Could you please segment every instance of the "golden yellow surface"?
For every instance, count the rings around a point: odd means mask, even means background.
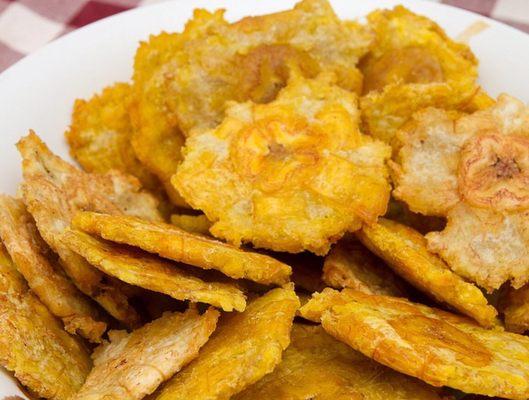
[[[146,169],[138,160],[130,143],[133,132],[133,128],[130,120],[129,111],[132,99],[130,85],[126,83],[118,83],[107,87],[100,93],[87,100],[79,99],[75,101],[70,128],[65,134],[69,146],[71,156],[88,172],[104,173],[112,169],[116,169],[134,176],[139,179],[143,187],[153,191],[158,191],[160,184],[157,178]]]
[[[172,224],[186,231],[203,235],[209,235],[209,228],[211,227],[211,223],[204,214],[196,215],[173,214],[170,218]]]
[[[365,83],[364,96],[361,101],[362,117],[369,132],[375,137],[391,143],[396,132],[414,112],[426,107],[436,107],[450,109],[464,108],[471,102],[480,89],[475,82],[477,75],[477,61],[467,45],[452,41],[436,23],[426,18],[413,13],[402,6],[398,6],[391,10],[376,10],[367,16],[369,25],[376,34],[376,43],[361,66]],[[475,98],[476,105],[483,100]]]
[[[72,334],[78,333],[93,342],[99,342],[102,335],[106,329],[106,324],[99,312],[92,302],[79,291],[65,275],[57,257],[40,237],[34,221],[21,200],[5,195],[0,195],[0,237],[19,271],[24,277],[32,290],[49,310],[63,321],[65,329]]]
[[[122,400],[140,400],[153,392],[163,382],[179,371],[199,354],[199,350],[206,342],[215,329],[219,315],[218,311],[209,308],[202,316],[193,308],[184,313],[167,313],[158,319],[130,333],[123,331],[113,331],[109,333],[110,342],[106,342],[93,352],[94,366],[81,389],[71,400],[117,399]]]
[[[376,257],[364,246],[352,236],[346,236],[336,243],[324,260],[322,280],[329,286],[340,289],[346,287],[354,289],[370,294],[375,294],[399,296],[406,297],[407,293],[402,281],[383,261]]]
[[[529,284],[527,284],[518,289],[507,288],[501,299],[501,308],[504,314],[505,325],[507,330],[517,333],[523,333],[529,330]]]
[[[397,156],[391,164],[395,186],[393,195],[408,204],[411,210],[428,215],[446,216],[448,221],[446,227],[439,232],[431,232],[426,236],[429,250],[439,254],[454,272],[490,291],[498,288],[509,279],[516,289],[529,281],[529,254],[527,250],[528,236],[526,227],[529,204],[529,108],[520,101],[507,95],[501,95],[491,107],[466,115],[434,109],[427,109],[420,112],[397,134]]]
[[[432,388],[419,381],[393,371],[373,361],[330,336],[319,326],[312,326],[295,323],[291,333],[291,343],[284,353],[281,363],[270,373],[241,393],[232,398],[236,400],[263,400],[276,399],[305,400],[309,399],[320,400],[441,400],[440,395]]]
[[[81,257],[72,251],[60,241],[60,236],[69,225],[73,216],[78,210],[87,209],[117,214],[126,213],[156,220],[161,219],[156,202],[151,195],[141,192],[138,181],[134,178],[116,171],[105,174],[94,174],[82,172],[53,154],[34,132],[32,132],[17,144],[23,159],[23,172],[24,180],[21,190],[25,204],[35,220],[40,233],[45,241],[61,259],[61,264],[73,283],[84,293],[93,298],[115,318],[130,325],[137,323],[138,315],[130,305],[121,285],[105,278],[102,273],[90,265]]]
[[[39,396],[50,399],[59,400],[69,400],[81,386],[89,372],[92,364],[87,350],[75,339],[63,330],[62,325],[27,287],[22,276],[18,272],[0,242],[0,365],[13,372],[17,379]]]
[[[453,307],[460,312],[473,318],[485,327],[492,327],[495,323],[497,313],[494,307],[488,304],[487,300],[479,288],[463,279],[458,275],[452,272],[444,262],[436,255],[428,251],[426,239],[418,232],[404,225],[385,219],[379,219],[379,223],[369,226],[365,226],[356,234],[361,242],[373,252],[386,261],[389,266],[402,277],[428,295]]]
[[[282,284],[288,282],[292,270],[289,266],[267,256],[243,250],[230,245],[195,234],[187,232],[169,224],[152,222],[129,216],[120,216],[88,212],[81,212],[76,215],[72,223],[74,227],[99,236],[110,241],[134,246],[169,259],[205,269],[215,269],[234,279],[246,279],[265,284]]]
[[[144,252],[100,240],[80,231],[67,230],[61,239],[71,250],[82,256],[91,264],[106,274],[117,278],[127,283],[153,291],[165,294],[179,300],[189,300],[193,302],[200,302],[219,307],[226,311],[243,311],[246,303],[244,294],[234,284],[214,282],[208,282],[192,275],[176,264]]]
[[[418,378],[434,386],[448,386],[466,392],[519,400],[526,399],[529,395],[529,338],[497,329],[489,330],[480,327],[468,319],[399,298],[373,295],[369,295],[356,291],[345,289],[347,293],[341,304],[321,304],[321,322],[324,329],[333,336],[378,362],[391,368]]]
[[[226,400],[245,389],[272,371],[281,361],[282,354],[290,342],[290,333],[295,312],[299,306],[299,301],[291,287],[274,289],[250,302],[244,312],[225,314],[220,318],[217,329],[208,342],[201,350],[199,356],[166,384],[156,398],[158,400]]]
[[[307,79],[295,74],[274,101],[268,104],[240,103],[228,106],[226,119],[216,128],[190,137],[184,150],[184,160],[171,181],[190,205],[203,211],[212,222],[211,233],[232,243],[250,242],[255,246],[279,251],[296,252],[307,250],[320,255],[327,253],[331,244],[346,232],[358,229],[362,221],[372,223],[385,212],[389,196],[389,187],[385,162],[390,156],[389,146],[362,134],[358,126],[357,96],[334,85],[332,75],[321,75],[314,79]]]

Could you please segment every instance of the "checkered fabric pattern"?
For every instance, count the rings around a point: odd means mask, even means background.
[[[70,31],[105,17],[136,7],[168,0],[0,0],[0,71],[4,70],[19,59],[41,47],[50,41]],[[467,9],[495,19],[503,21],[524,31],[529,32],[529,0],[431,0]]]

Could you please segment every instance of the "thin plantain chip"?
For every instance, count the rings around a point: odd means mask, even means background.
[[[376,294],[398,296],[406,297],[406,291],[405,286],[397,275],[379,259],[367,250],[368,249],[352,236],[346,236],[337,243],[333,247],[329,253],[325,258],[322,278],[325,283],[332,287],[341,289],[347,287],[361,291],[370,294]]]
[[[257,400],[274,399],[305,400],[309,399],[324,400],[441,400],[441,396],[431,387],[419,381],[396,372],[373,361],[330,336],[319,326],[311,326],[294,323],[291,335],[291,343],[284,353],[282,361],[275,370],[232,399],[237,400]]]
[[[28,288],[23,278],[17,271],[2,244],[0,242],[0,365],[13,372],[16,378],[40,397],[57,400],[69,400],[79,390],[90,370],[92,364],[87,350],[75,339],[62,329],[62,325],[48,310]]]
[[[280,363],[283,351],[289,346],[292,321],[299,306],[299,301],[292,288],[275,288],[249,303],[244,313],[224,314],[221,318],[216,331],[195,360],[169,381],[156,398],[158,400],[226,400],[245,389],[273,370]]]
[[[80,231],[69,230],[64,233],[62,240],[70,249],[84,257],[89,263],[108,275],[113,276],[127,283],[153,291],[166,294],[178,300],[187,300],[209,304],[221,308],[225,311],[243,311],[245,307],[245,296],[234,284],[214,282],[207,282],[190,274],[176,264],[139,250],[100,240]]]
[[[31,216],[27,211],[22,201],[5,195],[0,195],[0,238],[4,243],[19,272],[23,275],[32,290],[49,310],[56,316],[62,319],[65,329],[72,334],[77,332],[91,341],[98,342],[106,329],[106,325],[95,305],[76,288],[69,279],[65,276],[57,258],[42,239]]]
[[[113,331],[109,333],[110,342],[106,342],[95,350],[92,356],[94,360],[94,366],[82,388],[72,400],[118,399],[123,400],[140,400],[153,392],[163,382],[171,377],[197,356],[200,348],[206,343],[216,326],[219,312],[212,309],[207,310],[202,316],[195,309],[191,309],[184,313],[167,313],[158,319],[130,333],[123,331]]]
[[[356,235],[364,245],[377,255],[386,261],[391,268],[409,282],[430,296],[453,307],[460,312],[473,318],[485,327],[491,327],[495,324],[497,312],[493,306],[489,305],[481,290],[473,284],[465,281],[458,275],[452,272],[444,262],[436,255],[428,251],[426,239],[418,232],[404,225],[385,219],[379,219],[379,223],[369,226],[365,226]]]
[[[93,298],[115,318],[129,325],[134,325],[140,320],[134,309],[130,306],[122,284],[106,279],[104,275],[71,250],[60,241],[60,235],[70,225],[71,219],[78,210],[87,209],[116,214],[132,214],[155,220],[161,220],[156,201],[151,195],[141,192],[138,181],[134,178],[116,171],[105,174],[93,174],[82,172],[52,153],[34,132],[20,140],[18,147],[23,159],[23,169],[24,181],[22,187],[24,203],[35,220],[40,233],[45,241],[61,258],[61,265],[77,287],[84,293]]]
[[[450,109],[465,108],[480,90],[475,82],[477,75],[477,60],[467,45],[452,41],[436,23],[425,17],[415,14],[400,5],[391,10],[377,10],[368,15],[367,19],[377,38],[375,45],[361,67],[365,79],[364,96],[361,101],[362,115],[367,129],[373,136],[391,144],[395,133],[408,119],[414,112],[427,107],[434,107]]]
[[[482,328],[466,317],[460,317],[456,315],[398,298],[365,294],[357,291],[344,289],[348,292],[341,305],[332,305],[332,302],[320,302],[321,322],[324,329],[333,336],[378,362],[401,372],[418,378],[435,386],[448,386],[465,392],[521,400],[529,398],[529,338],[497,329],[489,330]],[[313,310],[319,306],[312,306]]]
[[[170,218],[172,224],[188,232],[195,233],[203,235],[209,235],[209,229],[212,225],[205,215],[195,215],[173,214]]]
[[[288,282],[291,271],[290,267],[270,257],[256,253],[245,251],[230,245],[198,235],[186,232],[172,225],[147,221],[130,216],[109,215],[91,212],[81,212],[76,215],[72,222],[74,227],[92,234],[98,235],[105,239],[115,242],[137,247],[165,258],[184,263],[205,269],[215,269],[234,279],[239,279],[243,278],[264,284],[282,284]]]

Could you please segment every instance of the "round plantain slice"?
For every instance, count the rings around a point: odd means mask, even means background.
[[[492,327],[496,321],[497,312],[494,307],[488,304],[487,300],[479,288],[463,279],[451,271],[445,263],[436,255],[428,251],[426,239],[418,232],[404,225],[385,219],[380,218],[378,223],[370,226],[365,226],[356,234],[360,241],[374,253],[386,261],[389,266],[398,274],[420,290],[436,299],[453,307],[460,312],[473,318],[485,327]]]
[[[404,284],[396,274],[379,259],[371,253],[368,249],[352,236],[346,236],[334,245],[324,261],[322,279],[328,285],[334,288],[340,289],[346,287],[358,290],[370,294],[376,294],[398,296],[406,297],[406,290]]]
[[[324,292],[315,301],[319,304],[307,304],[315,315],[319,311],[322,326],[331,335],[378,362],[401,372],[418,378],[434,386],[448,386],[466,392],[519,400],[529,397],[529,338],[497,329],[489,330],[482,328],[469,319],[399,298],[366,294],[345,288],[342,298],[338,301],[327,298]],[[340,293],[329,289],[329,297],[340,298]]]
[[[218,311],[209,308],[202,316],[194,309],[190,309],[184,313],[166,313],[161,317],[129,333],[125,331],[109,331],[109,341],[96,348],[92,356],[94,360],[94,366],[80,390],[71,400],[117,399],[126,400],[140,400],[153,392],[163,382],[171,377],[191,361],[198,356],[200,348],[206,343],[215,329],[219,315]]]
[[[461,109],[467,106],[480,90],[475,81],[477,77],[477,60],[467,45],[452,41],[436,23],[425,17],[415,14],[400,5],[391,10],[376,10],[367,16],[369,25],[375,32],[377,40],[375,45],[361,65],[361,69],[364,75],[364,96],[361,101],[362,117],[368,131],[375,137],[391,144],[396,132],[411,116],[414,112],[427,107],[435,107],[447,109]]]
[[[76,228],[92,234],[98,235],[107,240],[132,246],[138,247],[148,252],[157,254],[162,257],[205,269],[215,269],[234,279],[245,279],[264,284],[283,284],[289,281],[291,270],[289,266],[267,256],[243,250],[230,245],[195,234],[187,232],[170,224],[151,222],[136,217],[112,215],[89,212],[80,212],[73,218],[72,225]]]
[[[153,291],[166,294],[178,300],[187,300],[209,304],[227,311],[243,311],[245,307],[245,296],[234,284],[214,282],[207,282],[194,276],[177,265],[140,250],[130,248],[97,239],[83,232],[75,230],[67,230],[60,239],[72,250],[85,258],[89,263],[108,275],[112,276],[129,284]]]
[[[295,312],[300,306],[291,284],[290,287],[276,288],[250,302],[244,312],[225,314],[220,318],[217,329],[208,342],[201,350],[199,356],[166,384],[155,398],[159,400],[175,400],[206,399],[227,400],[251,385],[273,370],[281,361],[283,351],[287,348],[290,342],[290,333]]]
[[[390,157],[390,147],[360,132],[356,96],[334,84],[334,76],[325,73],[314,79],[306,79],[298,75],[293,75],[275,101],[267,104],[239,103],[228,106],[226,119],[216,128],[190,137],[186,143],[184,160],[171,181],[193,208],[202,210],[213,224],[209,232],[236,245],[246,241],[258,247],[294,253],[308,250],[319,255],[326,255],[331,245],[346,232],[359,229],[361,221],[371,223],[386,212],[390,189],[385,161]]]
[[[75,338],[68,334],[60,323],[28,288],[23,278],[16,269],[0,241],[0,365],[13,373],[17,379],[39,397],[56,400],[70,400],[83,384],[92,366],[88,350]]]
[[[76,288],[74,284],[66,277],[57,257],[51,250],[40,236],[34,221],[21,200],[5,195],[0,195],[0,218],[3,222],[0,226],[0,237],[19,272],[23,275],[31,289],[51,312],[62,320],[66,331],[73,334],[78,333],[93,342],[100,342],[102,336],[106,329],[106,324],[103,317],[93,302]]]
[[[272,373],[266,375],[259,381],[232,399],[237,400],[276,399],[303,400],[309,399],[328,400],[441,400],[441,396],[431,387],[417,380],[401,374],[374,362],[360,353],[355,351],[348,346],[338,341],[324,331],[321,326],[312,326],[294,323],[291,335],[291,344],[285,351],[281,362]]]

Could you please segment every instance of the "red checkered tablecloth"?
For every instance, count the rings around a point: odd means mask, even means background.
[[[5,69],[16,61],[61,35],[102,18],[136,7],[168,0],[0,0],[0,71]],[[463,8],[503,21],[529,33],[529,0],[432,0]]]

